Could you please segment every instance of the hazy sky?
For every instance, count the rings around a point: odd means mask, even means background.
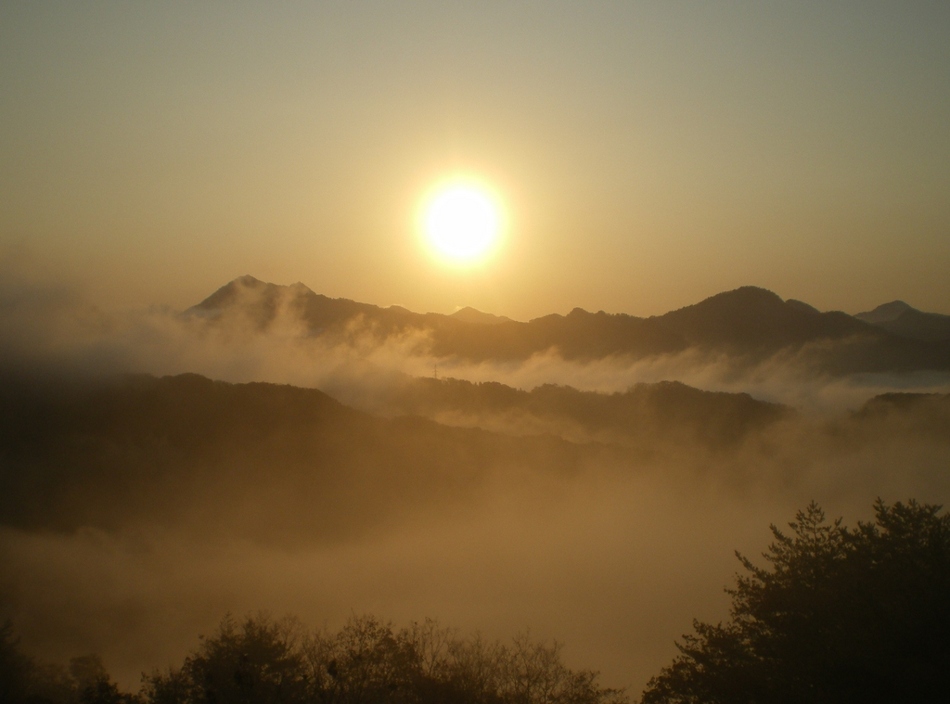
[[[0,5],[0,257],[40,275],[78,284],[100,305],[190,305],[245,272],[276,283],[302,282],[325,295],[446,313],[464,304],[523,319],[576,307],[646,315],[659,313],[749,283],[829,309],[857,312],[898,297],[922,309],[950,313],[950,3],[936,2],[356,2],[209,3],[5,2]],[[416,230],[416,207],[430,184],[458,172],[490,182],[507,205],[510,228],[495,259],[469,272],[444,268],[425,253]]]

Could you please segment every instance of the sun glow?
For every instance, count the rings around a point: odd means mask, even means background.
[[[485,260],[497,246],[503,224],[502,209],[498,200],[490,190],[476,182],[455,180],[435,187],[424,203],[422,211],[422,228],[429,246],[440,259],[457,264],[474,264]]]

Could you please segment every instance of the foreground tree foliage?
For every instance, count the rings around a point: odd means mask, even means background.
[[[143,704],[137,696],[121,692],[109,676],[100,658],[96,654],[71,658],[68,668],[46,663],[39,663],[22,652],[19,647],[19,639],[14,636],[12,625],[8,620],[0,628],[0,704]]]
[[[294,620],[273,621],[261,615],[240,622],[226,617],[213,637],[203,639],[201,646],[178,668],[146,677],[141,696],[149,704],[367,704],[384,703],[401,704],[612,704],[627,701],[620,691],[598,687],[594,672],[569,670],[561,661],[557,644],[534,643],[526,636],[517,637],[509,646],[475,637],[464,639],[430,621],[399,630],[372,617],[354,618],[337,634],[309,634]]]
[[[770,565],[765,569],[738,555],[747,574],[738,578],[732,596],[731,621],[716,625],[694,622],[695,632],[678,644],[681,655],[650,682],[642,698],[643,704],[688,703],[919,702],[946,701],[950,694],[950,516],[939,515],[940,507],[912,502],[888,506],[879,500],[875,505],[876,520],[850,529],[839,520],[829,523],[816,503],[797,514],[789,536],[772,526],[775,539],[764,556]]]
[[[678,644],[681,655],[650,682],[641,700],[646,704],[850,703],[947,701],[950,684],[950,517],[940,515],[940,507],[911,502],[891,505],[875,504],[876,521],[851,528],[829,521],[815,503],[798,513],[788,535],[773,526],[774,541],[764,555],[768,566],[762,567],[739,555],[746,573],[736,579],[730,621],[716,625],[694,622],[695,632]],[[508,644],[464,637],[429,620],[399,630],[372,617],[354,618],[337,633],[306,631],[298,621],[257,616],[239,620],[229,617],[179,667],[145,676],[139,694],[122,693],[94,654],[73,659],[68,668],[39,664],[21,652],[10,623],[0,626],[0,704],[605,704],[626,702],[623,692],[599,687],[595,672],[570,670],[562,663],[558,644],[536,643],[524,634]]]

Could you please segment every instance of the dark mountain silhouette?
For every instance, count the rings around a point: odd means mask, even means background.
[[[546,384],[529,391],[520,390],[495,382],[474,383],[462,380],[422,378],[399,388],[389,400],[390,408],[398,412],[419,415],[450,423],[472,424],[509,432],[546,432],[577,440],[617,443],[642,450],[675,444],[698,450],[733,448],[749,435],[794,415],[788,407],[757,400],[746,394],[702,391],[677,382],[639,384],[624,392],[610,394],[580,391],[571,387]]]
[[[206,319],[210,324],[240,323],[263,332],[286,316],[302,325],[307,335],[323,335],[329,340],[345,340],[357,333],[382,341],[395,334],[420,333],[420,350],[438,357],[452,357],[474,361],[497,360],[522,360],[552,350],[566,359],[583,361],[621,355],[636,359],[690,350],[727,355],[754,362],[785,351],[827,373],[845,373],[950,369],[950,337],[942,338],[943,317],[906,310],[886,328],[841,312],[820,312],[801,301],[784,301],[772,292],[757,287],[743,287],[660,316],[640,318],[623,314],[591,313],[578,308],[565,315],[553,314],[522,323],[466,308],[453,315],[415,313],[397,306],[388,308],[318,295],[303,285],[277,286],[247,276],[234,280],[185,313],[187,317]],[[913,312],[918,315],[901,328],[900,321]],[[925,315],[928,332],[922,331],[918,318]]]
[[[879,306],[872,311],[857,314],[855,317],[875,325],[893,334],[901,337],[924,341],[945,341],[950,340],[950,316],[933,313],[922,312],[901,301],[895,301]]]
[[[391,394],[389,411],[398,415],[384,419],[347,407],[318,390],[262,383],[232,384],[187,374],[163,379],[139,374],[91,381],[4,376],[0,396],[0,525],[67,530],[87,525],[111,530],[131,522],[157,522],[171,525],[210,522],[208,529],[275,538],[304,535],[318,540],[386,524],[407,512],[464,501],[494,472],[538,471],[568,477],[593,461],[629,466],[636,448],[638,456],[685,444],[695,452],[733,447],[745,437],[785,416],[787,410],[740,394],[708,393],[675,383],[641,385],[623,394],[596,394],[550,385],[527,392],[492,383],[420,379]],[[476,427],[451,427],[421,416],[439,419],[445,412],[464,414],[505,432],[492,432]],[[493,422],[518,415],[535,423]]]
[[[821,313],[818,309],[804,302],[794,299],[788,299],[785,304],[791,308],[804,312],[815,314]]]
[[[416,330],[425,332],[429,340],[430,352],[437,356],[454,356],[475,360],[500,359],[522,359],[555,348],[567,359],[587,359],[619,354],[641,356],[679,351],[687,347],[682,339],[647,320],[624,315],[592,314],[577,308],[567,316],[551,315],[524,323],[491,316],[492,325],[486,325],[486,314],[476,311],[454,316],[430,313],[414,313],[400,307],[383,308],[346,299],[333,299],[314,293],[302,284],[283,286],[262,282],[250,276],[244,276],[227,284],[202,302],[186,311],[184,315],[216,322],[239,321],[264,331],[276,322],[282,312],[292,315],[306,326],[309,334],[343,339],[355,329],[383,340],[391,335]]]
[[[346,407],[318,390],[260,383],[230,384],[190,374],[171,377],[130,376],[97,381],[52,383],[26,379],[5,379],[0,389],[0,525],[69,531],[85,525],[111,530],[130,523],[194,525],[207,532],[280,539],[289,537],[319,540],[372,529],[420,510],[458,503],[472,496],[492,471],[513,472],[527,468],[569,474],[606,449],[576,445],[554,437],[513,437],[472,428],[450,428],[419,417],[378,418]]]
[[[779,349],[818,340],[837,340],[855,336],[874,337],[880,334],[865,323],[840,312],[821,313],[800,302],[786,302],[770,291],[755,287],[743,287],[732,291],[718,294],[701,302],[666,314],[657,318],[664,326],[682,335],[691,345],[731,349],[738,352]]]
[[[595,466],[637,471],[643,458],[691,456],[697,467],[709,467],[703,459],[738,448],[782,421],[797,418],[788,409],[740,394],[705,392],[672,382],[636,386],[624,393],[600,394],[547,384],[528,392],[493,383],[422,379],[392,393],[391,410],[403,414],[385,419],[346,407],[318,390],[262,383],[231,384],[189,374],[160,378],[141,375],[78,381],[5,376],[0,387],[0,525],[29,529],[73,530],[83,526],[114,529],[130,524],[158,524],[268,540],[326,540],[374,530],[423,511],[447,510],[472,500],[492,476],[532,472],[572,478]],[[950,438],[950,396],[886,395],[872,401],[849,421],[849,436],[860,444],[868,426],[877,438],[896,431]],[[454,427],[421,416],[441,419],[455,413]]]
[[[873,423],[890,423],[893,432],[898,424],[902,426],[901,431],[908,437],[916,437],[927,436],[937,438],[950,439],[950,394],[926,393],[910,393],[902,392],[881,394],[867,401],[854,415],[854,419],[867,426]]]
[[[0,525],[68,530],[87,525],[113,529],[129,521],[202,522],[214,514],[218,528],[272,536],[291,535],[333,536],[380,523],[425,505],[464,501],[491,472],[530,468],[556,474],[571,474],[596,457],[623,464],[631,459],[620,445],[653,452],[670,443],[689,443],[697,449],[733,446],[744,437],[784,416],[785,409],[738,394],[708,393],[673,383],[638,386],[624,394],[595,394],[549,385],[525,393],[500,384],[476,384],[455,380],[420,379],[391,394],[389,411],[397,416],[384,419],[349,408],[318,390],[260,383],[231,384],[186,374],[162,378],[140,375],[78,381],[6,377],[0,391]],[[498,419],[515,412],[537,419],[532,429],[510,425],[501,434],[473,427],[451,427],[432,421],[446,411]],[[585,432],[564,433],[567,421]]]
[[[614,355],[626,355],[638,358],[682,351],[687,346],[680,336],[657,325],[652,321],[625,315],[610,315],[601,311],[595,314],[576,308],[565,316],[554,314],[524,322],[501,323],[489,327],[471,324],[454,327],[436,323],[433,332],[432,354],[439,356],[455,356],[478,361],[494,359],[525,359],[534,354],[555,350],[565,359],[586,360],[602,358]]]
[[[682,335],[691,346],[752,359],[766,357],[782,351],[793,353],[819,370],[837,374],[950,369],[950,344],[942,340],[926,340],[897,334],[839,311],[821,312],[799,301],[785,301],[770,291],[754,287],[743,288],[716,295],[699,303],[655,318],[663,326]]]
[[[871,311],[856,314],[855,317],[873,324],[879,324],[892,321],[896,319],[907,310],[915,310],[902,300],[896,300],[891,302],[881,305]]]
[[[513,322],[510,318],[482,312],[471,307],[464,307],[454,313],[450,316],[464,322],[491,325],[507,322]]]
[[[387,309],[346,299],[334,299],[315,293],[301,283],[284,286],[263,282],[251,276],[247,275],[231,281],[200,303],[186,311],[186,315],[203,317],[212,320],[218,320],[237,317],[262,330],[268,329],[283,312],[297,317],[308,326],[310,333],[315,334],[340,330],[350,321],[359,316],[364,316],[376,324],[387,323],[387,332],[400,323],[412,322],[419,326],[424,317],[397,306]]]

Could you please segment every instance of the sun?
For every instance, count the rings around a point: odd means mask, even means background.
[[[436,186],[425,200],[422,210],[422,227],[428,246],[441,260],[456,264],[474,264],[485,260],[497,246],[503,225],[502,208],[499,200],[489,188],[476,182],[467,180],[456,180]]]

